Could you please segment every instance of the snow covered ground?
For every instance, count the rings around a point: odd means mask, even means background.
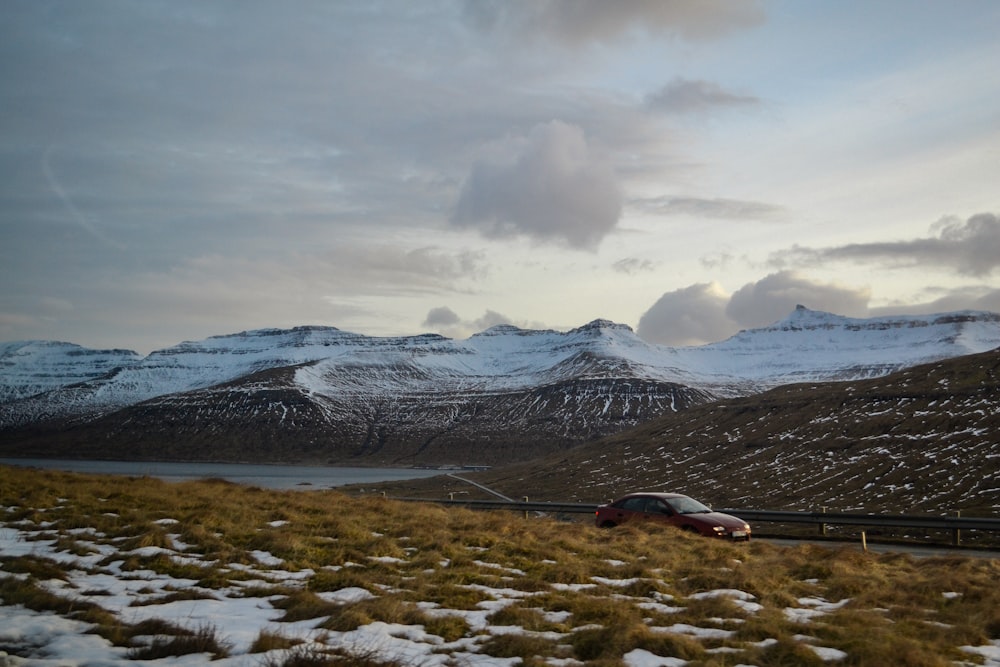
[[[428,601],[417,604],[430,617],[460,617],[470,630],[460,639],[449,641],[428,631],[424,626],[374,621],[344,632],[316,628],[322,618],[285,622],[276,604],[289,595],[262,595],[252,590],[304,590],[318,573],[311,569],[295,569],[267,551],[250,551],[254,565],[210,562],[190,550],[177,533],[168,533],[171,547],[151,546],[121,551],[90,526],[59,529],[55,523],[22,520],[0,523],[0,556],[4,563],[24,557],[54,561],[64,575],[40,582],[51,594],[101,607],[129,625],[157,619],[194,631],[209,629],[229,651],[227,656],[212,662],[220,666],[282,665],[292,655],[315,655],[333,649],[380,663],[410,665],[515,665],[521,658],[494,657],[481,650],[489,639],[505,635],[537,636],[560,642],[593,626],[580,625],[563,632],[529,630],[515,625],[492,623],[492,614],[510,605],[544,597],[546,591],[521,590],[515,583],[526,573],[470,546],[472,563],[484,571],[500,574],[504,585],[468,584],[483,600],[470,609],[451,609]],[[641,597],[627,594],[641,581],[634,577],[593,577],[584,584],[551,584],[551,591],[583,591],[631,602],[651,616],[647,620],[653,633],[679,636],[703,644],[707,655],[766,649],[779,641],[773,637],[749,642],[736,640],[737,629],[766,610],[755,596],[739,589],[711,589],[683,598],[656,592]],[[0,649],[0,665],[65,666],[110,665],[130,663],[136,649],[117,646],[91,631],[91,624],[47,612],[36,612],[19,605],[0,606]],[[851,599],[827,600],[818,595],[801,597],[780,612],[801,631],[794,638],[825,662],[835,664],[849,657],[845,650],[821,645],[809,629],[850,603]],[[191,566],[231,577],[228,586],[203,588],[196,579],[172,576],[156,571],[125,567],[126,562],[163,556],[189,570]],[[687,606],[721,598],[732,603],[732,618],[708,617],[697,623],[663,622],[664,618],[683,613]],[[634,648],[621,657],[628,667],[681,666],[687,661]],[[317,594],[326,602],[347,605],[378,597],[368,587],[350,586]],[[969,657],[992,667],[1000,666],[1000,640],[988,645],[961,647]],[[206,652],[148,660],[154,665],[202,665],[212,658]],[[251,653],[254,642],[263,634],[278,636],[297,646]],[[541,601],[536,611],[551,624],[564,623],[571,614],[563,610],[546,609]],[[368,559],[388,567],[404,564],[406,559],[382,556]],[[583,663],[571,658],[548,657],[546,663],[560,667]],[[27,575],[0,569],[0,584]],[[137,637],[140,646],[166,642],[163,636]],[[168,532],[178,521],[167,517],[156,522]],[[260,530],[278,529],[286,522],[276,521],[260,526]],[[348,563],[328,569],[363,568],[363,563]],[[626,570],[627,562],[607,561],[609,567]],[[942,591],[945,600],[960,597],[959,593]],[[0,518],[13,512],[15,508],[0,508]],[[72,536],[73,548],[67,550],[65,539]],[[437,564],[442,569],[452,565],[446,560]]]

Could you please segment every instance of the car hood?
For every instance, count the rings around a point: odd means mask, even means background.
[[[708,513],[685,515],[688,518],[696,519],[704,522],[709,525],[717,525],[722,526],[730,530],[743,530],[747,522],[734,516],[728,514],[717,512]]]

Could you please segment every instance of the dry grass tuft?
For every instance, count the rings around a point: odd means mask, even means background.
[[[426,619],[425,614],[414,605],[394,597],[380,597],[363,600],[358,602],[338,605],[328,614],[328,618],[317,626],[327,630],[347,632],[376,621],[392,624],[417,625],[422,625]]]
[[[698,659],[705,655],[705,650],[696,640],[682,635],[653,633],[646,625],[640,622],[634,622],[629,624],[615,624],[602,627],[586,627],[573,633],[569,639],[571,645],[577,658],[586,661],[611,660],[635,649],[644,649],[662,657],[674,657],[686,660]]]
[[[500,658],[521,658],[522,660],[555,655],[557,651],[557,643],[553,640],[532,635],[518,634],[503,634],[491,636],[480,645],[480,653]]]
[[[263,653],[274,650],[290,649],[303,643],[300,639],[288,637],[281,633],[264,630],[261,630],[249,649],[249,653]]]
[[[271,603],[275,608],[286,611],[280,618],[275,619],[279,622],[294,622],[329,616],[340,609],[342,605],[327,601],[308,591],[295,591],[282,600],[278,600]]]
[[[17,558],[9,557],[0,557],[0,570],[7,573],[24,575],[36,580],[50,580],[55,579],[66,580],[67,576],[63,566],[50,559],[43,558],[28,554]]]
[[[535,607],[525,607],[518,605],[509,605],[489,615],[488,620],[490,624],[501,626],[516,626],[528,631],[539,632],[553,631],[558,632],[566,632],[569,628],[564,625],[546,620],[541,610]],[[529,604],[536,602],[532,600]]]
[[[206,653],[217,659],[227,657],[232,646],[227,642],[218,638],[216,628],[211,625],[203,625],[192,631],[187,631],[174,636],[155,636],[153,640],[148,646],[136,647],[129,650],[128,655],[130,660],[153,660],[176,656]]]

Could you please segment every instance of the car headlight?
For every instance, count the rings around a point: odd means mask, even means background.
[[[722,533],[726,532],[726,528],[723,526],[713,526],[713,530],[718,533]]]
[[[750,524],[744,524],[744,530],[749,533],[751,529],[749,525]]]

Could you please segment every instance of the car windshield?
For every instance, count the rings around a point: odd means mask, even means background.
[[[696,500],[685,497],[680,498],[673,498],[666,500],[676,513],[684,514],[710,513],[712,510]]]

